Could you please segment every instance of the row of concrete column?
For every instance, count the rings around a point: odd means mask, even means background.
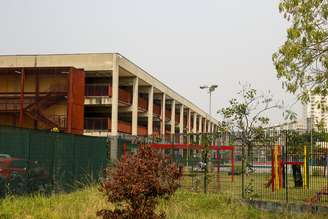
[[[111,130],[111,134],[115,137],[118,133],[118,110],[119,88],[119,70],[117,62],[117,56],[114,56],[113,62],[112,81],[112,95]],[[211,132],[215,131],[216,126],[208,120],[199,115],[195,112],[193,112],[188,108],[187,123],[187,132],[192,133]],[[132,88],[133,92],[132,99],[132,135],[137,135],[138,129],[138,109],[139,87],[139,81],[138,77],[133,78]],[[148,97],[147,123],[148,135],[153,135],[153,118],[154,96],[154,87],[150,85],[147,89]],[[161,95],[161,134],[165,135],[166,115],[165,116],[166,107],[167,95],[163,92]],[[170,124],[171,128],[170,133],[173,134],[175,133],[176,110],[177,102],[173,99],[171,102],[171,113]],[[184,130],[184,118],[185,106],[180,104],[180,114],[179,133],[183,134]],[[191,131],[191,118],[193,115],[193,128]],[[196,130],[197,124],[197,118],[199,123],[198,130]],[[205,128],[203,131],[203,119]]]

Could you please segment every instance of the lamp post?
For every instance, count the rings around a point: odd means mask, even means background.
[[[204,143],[204,151],[203,153],[205,166],[204,173],[204,193],[207,193],[208,187],[208,152],[209,152],[208,148],[209,144],[209,140],[208,137],[206,138],[202,138]],[[219,85],[208,85],[210,86],[204,85],[206,86],[200,86],[200,89],[207,89],[209,94],[209,116],[211,119],[211,114],[212,102],[211,97],[212,99],[212,94],[218,86]],[[207,116],[206,114],[206,118],[207,120]]]
[[[200,89],[207,89],[209,94],[209,115],[211,118],[211,111],[212,105],[211,107],[212,102],[211,98],[212,96],[212,92],[216,91],[214,90],[219,86],[217,85],[212,85],[208,86],[207,85],[203,86],[200,86]]]

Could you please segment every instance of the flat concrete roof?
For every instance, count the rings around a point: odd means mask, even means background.
[[[81,68],[88,72],[92,72],[101,71],[110,73],[112,71],[115,64],[126,71],[139,78],[148,85],[152,85],[156,89],[174,99],[179,103],[192,110],[192,111],[209,120],[218,126],[218,121],[212,117],[210,118],[208,114],[190,101],[179,94],[157,79],[140,67],[135,64],[119,53],[78,53],[76,54],[36,54],[14,55],[0,55],[0,68],[16,67],[20,68],[25,67],[64,67],[71,66],[77,68]],[[115,57],[116,61],[113,61]]]

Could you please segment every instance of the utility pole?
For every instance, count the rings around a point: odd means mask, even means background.
[[[204,145],[203,153],[205,166],[204,173],[204,193],[207,193],[208,189],[208,161],[209,143],[209,136],[204,136],[204,134],[202,134],[202,138],[201,138]],[[208,86],[204,85],[206,86],[200,86],[200,89],[207,89],[209,94],[209,119],[211,119],[211,112],[212,104],[211,102],[212,94],[218,86],[219,85],[212,85]],[[208,119],[206,114],[206,120]]]

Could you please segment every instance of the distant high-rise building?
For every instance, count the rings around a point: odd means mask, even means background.
[[[320,127],[325,129],[326,131],[328,128],[328,109],[327,111],[328,103],[328,96],[324,96],[311,94],[310,99],[308,103],[304,105],[304,116],[305,122],[307,129],[317,129]]]

